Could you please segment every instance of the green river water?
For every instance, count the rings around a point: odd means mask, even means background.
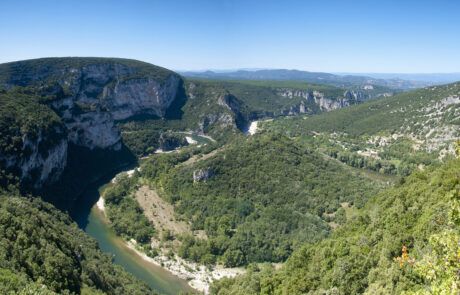
[[[114,259],[114,263],[121,265],[127,271],[150,286],[153,289],[163,294],[171,295],[180,293],[182,291],[192,291],[185,280],[179,278],[162,268],[145,261],[134,251],[127,247],[123,240],[119,237],[117,237],[108,225],[106,220],[102,213],[97,209],[95,205],[100,196],[99,189],[111,180],[112,175],[92,185],[87,189],[79,200],[78,208],[74,208],[71,214],[74,220],[78,223],[79,227],[92,237],[96,239],[102,251],[113,255]]]

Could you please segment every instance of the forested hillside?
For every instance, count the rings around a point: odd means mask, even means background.
[[[357,105],[338,111],[325,114],[321,116],[302,117],[279,120],[272,124],[271,129],[285,129],[290,135],[303,134],[311,134],[311,132],[339,132],[355,136],[364,135],[370,135],[382,133],[400,133],[414,136],[420,139],[433,140],[442,136],[448,137],[458,137],[459,126],[460,83],[448,84],[448,85],[425,88],[401,94],[382,100],[376,100],[365,104]]]
[[[213,294],[392,294],[400,294],[412,290],[421,294],[455,294],[458,290],[458,269],[460,265],[458,260],[459,242],[458,206],[460,199],[460,160],[453,160],[438,168],[412,174],[398,185],[375,196],[362,208],[347,218],[347,223],[332,234],[332,236],[317,243],[309,243],[293,253],[282,270],[275,270],[269,266],[252,266],[247,275],[233,280],[225,279],[215,284],[212,291]]]
[[[454,141],[460,137],[460,84],[456,83],[447,85],[422,89],[397,95],[386,99],[373,101],[317,116],[286,118],[264,123],[263,128],[270,131],[281,132],[292,137],[298,137],[310,142],[331,156],[354,167],[365,168],[387,174],[400,175],[407,175],[415,169],[435,163],[443,159],[447,159],[454,154]]]
[[[345,221],[345,208],[349,209],[362,207],[370,197],[385,186],[382,182],[372,180],[351,169],[337,163],[295,141],[282,136],[266,134],[250,138],[239,139],[220,149],[214,151],[214,155],[203,160],[189,154],[168,154],[154,156],[142,164],[137,180],[121,181],[116,184],[117,194],[112,187],[105,197],[110,204],[114,202],[121,205],[110,216],[114,216],[114,226],[121,224],[116,216],[121,216],[130,212],[137,212],[124,205],[131,202],[129,195],[135,192],[132,188],[138,183],[147,183],[165,199],[174,205],[176,213],[191,224],[192,230],[204,230],[208,238],[204,239],[183,236],[175,237],[182,241],[179,253],[182,257],[203,263],[221,263],[227,266],[239,266],[254,262],[282,262],[302,243],[318,241],[328,235],[332,227],[338,226]],[[141,242],[146,241],[137,234],[147,232],[141,229],[120,232]],[[126,218],[126,224],[139,224],[134,217]]]
[[[385,86],[348,84],[335,86],[294,81],[185,79],[170,71],[142,62],[120,59],[64,58],[34,60],[0,65],[0,292],[83,294],[149,294],[153,292],[111,262],[110,257],[101,253],[95,242],[80,231],[66,214],[40,200],[40,196],[56,204],[71,206],[84,187],[109,171],[130,163],[141,165],[130,174],[119,177],[104,188],[105,216],[115,233],[151,257],[162,255],[167,259],[194,262],[196,267],[246,267],[247,275],[215,282],[212,292],[217,294],[392,294],[442,285],[445,290],[459,278],[451,276],[458,268],[458,260],[452,255],[458,248],[457,206],[460,164],[455,158],[455,142],[460,136],[460,84],[456,83],[392,95]],[[261,122],[256,135],[246,136],[244,132],[250,120],[275,119]],[[438,267],[436,278],[430,271],[429,264]],[[440,261],[447,258],[450,264],[444,269]]]
[[[138,294],[155,294],[149,288],[126,272],[120,267],[112,264],[111,258],[99,250],[96,242],[79,229],[69,216],[37,198],[27,198],[1,191],[0,196],[0,293],[5,294]]]

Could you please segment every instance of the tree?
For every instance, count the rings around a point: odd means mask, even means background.
[[[245,263],[244,255],[243,254],[240,250],[236,249],[237,250],[227,250],[223,256],[224,265],[227,267],[234,267],[242,265]]]
[[[428,288],[422,289],[406,293],[417,295],[434,294],[439,295],[460,294],[460,236],[459,232],[460,224],[460,199],[459,190],[451,191],[451,208],[449,216],[450,222],[450,227],[442,232],[431,236],[429,240],[431,251],[427,254],[419,261],[415,263],[415,269],[428,283]]]

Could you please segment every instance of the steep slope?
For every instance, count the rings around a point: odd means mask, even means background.
[[[392,174],[406,175],[413,170],[450,157],[454,154],[454,143],[460,136],[460,83],[455,83],[447,85],[427,88],[400,94],[383,100],[372,101],[316,116],[281,119],[262,124],[262,128],[273,131],[285,133],[291,136],[303,138],[314,143],[317,148],[322,148],[327,154],[355,167],[366,168]]]
[[[125,120],[137,115],[146,114],[158,117],[165,117],[170,106],[178,101],[183,100],[183,90],[180,76],[168,70],[138,61],[106,58],[49,58],[0,64],[0,92],[2,134],[4,139],[1,148],[0,158],[3,174],[10,174],[18,179],[26,190],[46,190],[61,179],[60,188],[65,187],[66,191],[53,191],[46,195],[71,195],[69,188],[77,193],[89,181],[115,167],[133,161],[123,144],[117,121]],[[72,196],[67,203],[72,204]],[[79,181],[72,184],[72,179]],[[91,165],[96,162],[100,165]]]
[[[84,234],[70,218],[50,205],[38,199],[28,199],[17,196],[13,193],[0,192],[0,293],[5,294],[81,294],[154,294],[149,288],[124,271],[121,267],[113,265],[110,257],[102,253],[98,248],[96,242]]]
[[[187,81],[186,86],[180,76],[168,70],[138,61],[112,58],[71,58],[47,58],[0,64],[0,81],[3,127],[12,124],[9,133],[14,132],[15,144],[9,143],[0,154],[0,159],[4,172],[18,178],[25,187],[35,190],[46,189],[62,178],[67,178],[60,186],[77,188],[84,186],[84,181],[73,185],[69,179],[77,179],[71,171],[81,171],[80,176],[85,177],[84,171],[93,170],[94,166],[78,167],[71,166],[97,161],[104,166],[115,160],[108,170],[133,160],[123,145],[123,138],[131,150],[138,155],[142,155],[159,147],[167,149],[185,144],[184,135],[176,132],[190,131],[215,135],[220,140],[245,129],[249,121],[257,118],[320,112],[348,106],[376,96],[376,90],[347,90],[331,86],[276,82],[264,83],[252,81],[232,82]],[[45,122],[45,115],[55,122],[45,130],[28,130],[26,119],[33,111],[35,107],[42,116],[41,123]],[[95,159],[84,161],[77,160],[98,155]],[[7,149],[12,147],[19,152],[10,153]],[[105,172],[101,169],[95,175]],[[141,137],[146,143],[140,143]],[[5,134],[6,139],[12,134]]]
[[[18,176],[25,186],[39,187],[47,183],[55,182],[61,175],[66,165],[68,148],[67,131],[61,120],[54,112],[44,105],[40,104],[34,97],[18,93],[0,93],[0,157],[2,181],[1,185],[5,187],[16,180],[12,176]],[[11,173],[10,180],[4,176]]]
[[[295,118],[291,120],[281,120],[273,124],[275,129],[277,124],[291,127],[291,133],[305,134],[311,132],[341,132],[356,135],[386,133],[402,133],[433,142],[438,138],[450,139],[458,135],[458,129],[460,114],[459,108],[460,102],[460,83],[455,83],[442,86],[431,87],[400,94],[383,100],[377,100],[319,116],[307,118]]]
[[[242,101],[247,107],[250,112],[247,116],[251,118],[266,117],[273,117],[283,115],[291,115],[303,113],[317,113],[321,111],[329,111],[365,101],[376,97],[383,96],[383,89],[376,90],[376,89],[371,90],[350,88],[342,88],[331,86],[291,81],[245,80],[232,81],[190,80],[189,90],[193,90],[198,82],[205,86],[218,87],[224,89]],[[386,94],[391,96],[391,92]]]
[[[281,270],[275,270],[269,267],[253,267],[246,276],[232,280],[226,279],[214,285],[212,294],[399,294],[403,291],[422,288],[429,280],[424,281],[416,266],[425,254],[430,252],[429,237],[447,228],[458,232],[458,228],[448,221],[448,210],[452,205],[454,209],[452,214],[456,214],[454,203],[460,199],[460,160],[453,160],[438,168],[423,172],[417,172],[405,179],[403,183],[372,198],[364,208],[347,217],[347,224],[333,233],[331,237],[317,243],[304,245],[301,249],[295,251]],[[439,261],[446,266],[451,262]],[[459,253],[457,245],[453,253]],[[452,266],[459,265],[454,260]],[[431,281],[439,278],[431,276]],[[447,251],[445,246],[441,252]]]
[[[220,81],[188,79],[185,84],[187,99],[182,106],[176,109],[167,120],[150,119],[127,122],[122,124],[123,136],[129,146],[141,151],[141,155],[145,155],[149,146],[144,145],[133,137],[152,138],[158,138],[167,131],[189,131],[209,134],[218,140],[225,140],[235,134],[245,131],[250,121],[265,118],[273,118],[283,116],[293,116],[301,114],[315,114],[345,107],[371,99],[393,95],[388,89],[376,87],[372,89],[362,89],[358,87],[342,88],[326,85],[311,84],[293,81]]]

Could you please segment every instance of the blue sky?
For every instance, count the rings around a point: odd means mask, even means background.
[[[70,0],[43,0],[39,1],[1,0],[0,5],[0,62],[51,56],[103,56],[133,58],[178,70],[257,68],[284,68],[332,72],[394,72],[406,73],[425,72],[460,72],[460,0],[408,1],[371,0],[365,1],[338,1],[319,0],[315,1],[225,0],[142,1]]]

